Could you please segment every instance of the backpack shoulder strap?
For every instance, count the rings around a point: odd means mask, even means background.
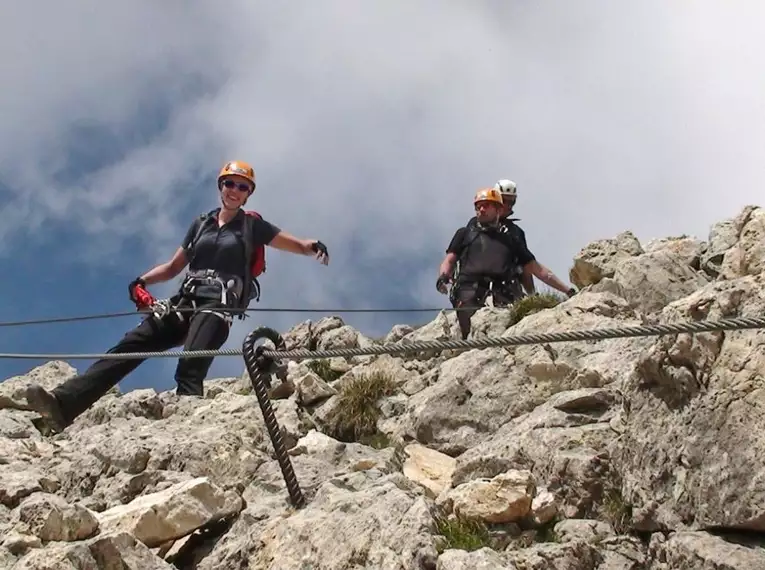
[[[240,308],[244,309],[248,306],[252,283],[251,268],[250,270],[253,250],[252,237],[252,222],[253,218],[251,212],[245,212],[243,223],[243,235],[244,255],[243,288],[240,301]],[[244,313],[241,314],[243,318]]]
[[[199,238],[201,235],[204,229],[208,219],[217,215],[218,209],[204,213],[200,214],[197,219],[197,228],[195,233],[190,243],[188,248],[191,253],[192,259],[194,254],[194,250]]]

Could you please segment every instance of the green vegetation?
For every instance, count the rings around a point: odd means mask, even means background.
[[[631,506],[627,504],[622,495],[620,489],[615,487],[606,491],[603,496],[602,511],[602,515],[612,526],[618,534],[626,534],[631,530],[632,510]]]
[[[484,547],[491,546],[491,537],[488,528],[482,521],[459,517],[451,519],[439,514],[435,518],[438,534],[444,537],[445,543],[438,548],[439,552],[448,549],[460,549],[468,551],[473,551]]]
[[[561,303],[565,299],[562,295],[555,293],[539,293],[518,299],[510,308],[511,312],[511,319],[510,326],[515,325],[527,316],[542,310],[554,307]]]
[[[338,400],[329,414],[327,419],[329,431],[328,435],[343,442],[360,442],[375,446],[387,446],[387,438],[377,430],[377,422],[381,414],[378,402],[384,397],[392,395],[395,391],[395,383],[391,375],[378,371],[357,377],[355,376],[344,383],[338,396]]]

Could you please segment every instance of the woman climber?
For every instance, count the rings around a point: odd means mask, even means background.
[[[254,170],[248,163],[233,161],[224,165],[218,176],[218,188],[221,207],[197,217],[191,225],[181,245],[170,260],[155,267],[131,282],[128,287],[130,298],[139,309],[149,308],[154,311],[110,349],[110,353],[155,352],[182,345],[185,351],[218,350],[228,339],[233,313],[239,313],[240,319],[259,286],[255,278],[264,269],[264,245],[302,255],[313,255],[326,266],[329,260],[326,246],[319,241],[296,238],[252,212],[245,212],[242,208],[256,188]],[[26,396],[30,408],[42,415],[54,430],[62,431],[108,391],[142,363],[145,359],[99,359],[83,373],[68,380],[50,392],[35,384],[28,386]],[[175,374],[178,395],[203,396],[203,382],[215,357],[180,357]],[[166,305],[157,304],[144,287],[168,281],[180,274],[188,264],[189,269],[179,290]]]

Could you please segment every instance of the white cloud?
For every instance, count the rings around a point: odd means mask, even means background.
[[[199,177],[210,177],[229,157],[252,161],[260,185],[251,205],[292,234],[325,240],[334,258],[331,267],[269,251],[270,270],[264,282],[269,305],[333,304],[357,290],[358,304],[376,305],[367,290],[375,270],[383,287],[389,264],[416,254],[432,261],[412,276],[412,292],[428,304],[447,304],[430,283],[453,231],[470,216],[473,190],[504,176],[518,181],[520,196],[517,213],[538,258],[565,279],[572,255],[588,241],[630,228],[643,239],[684,232],[705,236],[709,224],[758,201],[765,176],[761,163],[765,139],[764,8],[761,2],[630,3],[370,2],[329,1],[285,6],[240,1],[183,3],[129,2],[111,5],[81,0],[64,4],[9,3],[0,8],[0,130],[0,180],[14,190],[5,199],[1,238],[6,246],[43,220],[67,220],[77,211],[94,264],[104,261],[98,251],[114,253],[125,239],[141,234],[149,248],[147,264],[168,257],[190,223],[172,211],[179,202],[201,211],[215,206],[215,187],[190,193]],[[119,136],[142,118],[139,103],[149,95],[171,101],[168,128],[82,179],[57,184],[57,172],[66,165],[71,127],[81,124],[95,125]],[[353,244],[363,243],[367,270],[359,274]]]

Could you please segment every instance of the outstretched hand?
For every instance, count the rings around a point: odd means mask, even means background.
[[[325,265],[328,265],[329,261],[329,256],[327,248],[325,244],[320,241],[316,240],[311,240],[311,249],[315,254],[315,258]]]

